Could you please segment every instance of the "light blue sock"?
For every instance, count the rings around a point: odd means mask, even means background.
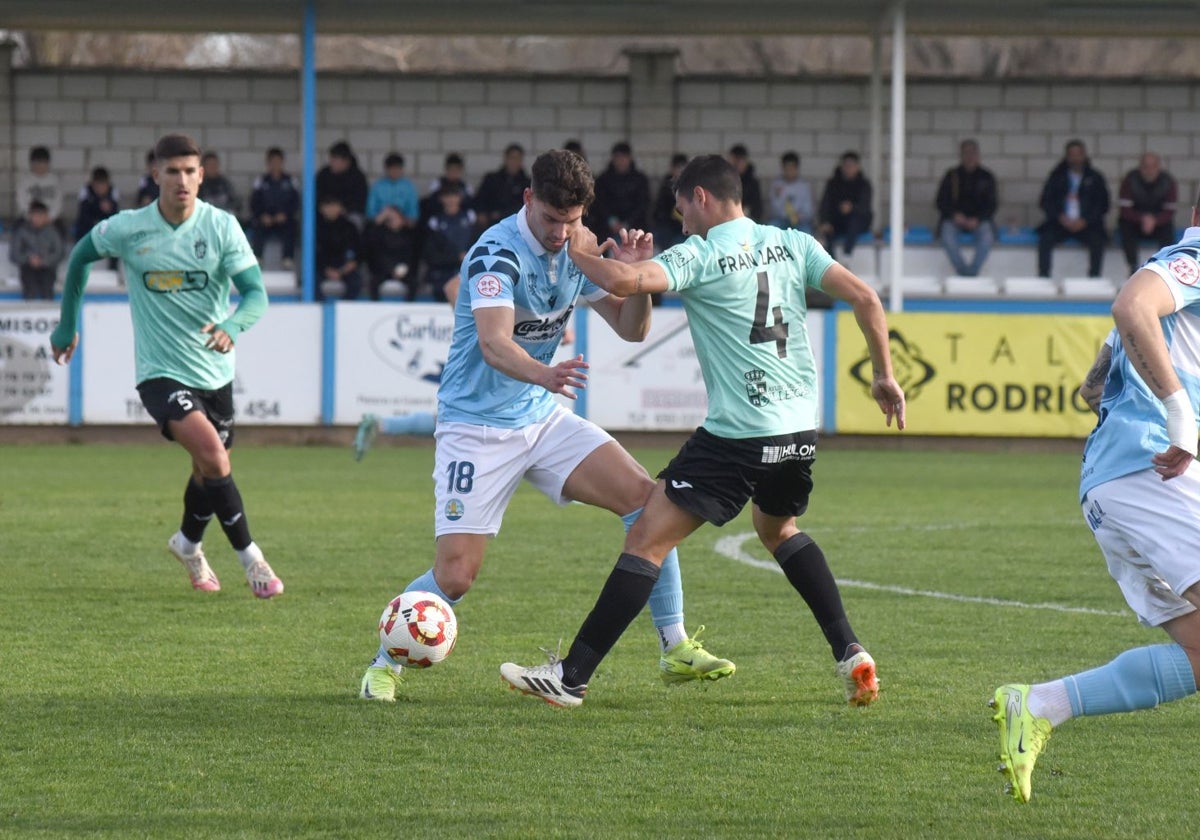
[[[452,599],[441,590],[436,581],[432,567],[424,573],[416,578],[403,591],[417,591],[432,592],[440,597],[452,606],[456,605],[461,601],[461,597],[457,599]],[[390,665],[394,666],[399,664],[389,656],[381,644],[372,665]]]
[[[391,435],[431,436],[435,433],[436,419],[435,414],[428,412],[417,412],[412,414],[400,415],[387,415],[379,418],[380,430],[383,434]]]
[[[651,592],[648,603],[649,609],[654,626],[660,628],[676,625],[682,625],[684,616],[682,583],[677,552],[673,548],[664,559],[658,580]],[[640,508],[622,517],[626,533],[641,515],[643,509]]]
[[[1149,708],[1194,694],[1197,690],[1191,664],[1184,650],[1178,644],[1161,644],[1127,650],[1105,665],[1064,679],[1073,715],[1100,715]]]

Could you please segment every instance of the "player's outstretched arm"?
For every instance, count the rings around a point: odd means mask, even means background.
[[[1170,447],[1152,458],[1156,470],[1165,480],[1182,475],[1197,454],[1197,421],[1193,405],[1172,364],[1160,318],[1175,311],[1175,299],[1165,281],[1153,271],[1142,269],[1134,274],[1121,289],[1112,306],[1113,317],[1127,355],[1142,379],[1167,408],[1167,429]]]
[[[90,234],[82,237],[72,250],[68,264],[60,311],[60,323],[51,335],[50,340],[54,361],[60,365],[69,363],[78,344],[77,328],[83,293],[86,286],[91,263],[103,257],[94,246]]]
[[[834,262],[822,276],[821,286],[830,295],[846,302],[852,307],[857,322],[867,342],[873,373],[871,393],[886,419],[886,424],[890,427],[894,418],[898,430],[906,428],[906,405],[904,392],[894,377],[890,353],[890,345],[886,316],[877,294],[873,289],[842,265]]]
[[[569,241],[569,255],[573,263],[593,282],[610,293],[619,297],[663,292],[668,290],[668,278],[661,265],[652,260],[640,260],[629,264],[618,259],[604,259],[602,255],[616,246],[613,240],[607,240],[604,245],[597,245],[594,234],[582,226],[573,232]]]

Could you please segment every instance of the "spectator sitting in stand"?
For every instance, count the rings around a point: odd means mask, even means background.
[[[359,267],[361,248],[361,237],[357,227],[347,214],[339,196],[331,194],[319,197],[319,214],[316,227],[316,270],[317,284],[315,295],[317,300],[325,300],[324,284],[340,281],[344,286],[342,300],[355,300],[361,291],[362,282]]]
[[[563,148],[565,150],[570,151],[578,155],[586,161],[587,157],[581,142],[577,139],[572,138],[564,141]]]
[[[36,202],[43,204],[51,223],[57,227],[60,233],[66,233],[62,222],[63,196],[59,176],[51,170],[51,157],[48,147],[38,146],[31,149],[29,155],[29,169],[17,177],[15,200],[23,215]],[[19,227],[25,220],[26,216],[19,216],[13,228]]]
[[[369,269],[369,297],[378,301],[380,284],[391,277],[402,282],[409,276],[413,264],[414,244],[414,231],[419,218],[419,201],[416,187],[404,174],[405,158],[394,151],[385,158],[385,174],[371,186],[367,204],[368,223],[364,237],[367,265]],[[410,300],[415,297],[416,283],[412,282],[407,291]]]
[[[158,199],[160,192],[159,186],[154,176],[156,160],[155,152],[152,148],[146,153],[144,173],[140,176],[136,198],[136,203],[139,208],[149,205]]]
[[[600,243],[609,238],[620,241],[620,230],[648,230],[648,214],[650,203],[649,180],[637,167],[633,159],[630,145],[626,142],[616,142],[611,149],[610,161],[604,172],[597,176],[594,183],[595,198],[588,216],[593,231]]]
[[[285,270],[293,270],[300,198],[298,186],[294,178],[284,170],[285,158],[283,151],[275,146],[266,152],[267,171],[255,180],[250,199],[250,239],[255,256],[261,260],[266,240],[277,236],[281,241],[282,265]]]
[[[472,208],[472,190],[464,178],[465,165],[462,156],[456,152],[451,152],[445,156],[442,175],[432,181],[428,192],[420,201],[419,219],[414,231],[413,265],[418,265],[422,262],[425,242],[429,231],[428,223],[433,216],[440,212],[442,207],[439,195],[443,187],[457,188],[462,194],[461,204],[465,208]]]
[[[683,233],[682,219],[676,209],[674,186],[676,180],[689,160],[686,154],[674,153],[671,159],[669,173],[662,178],[655,200],[652,215],[654,244],[657,252],[661,252],[682,242],[686,239]]]
[[[74,240],[78,242],[91,231],[93,227],[101,221],[114,215],[119,211],[120,192],[111,182],[108,170],[103,167],[96,167],[92,170],[89,182],[80,191],[78,197],[78,207],[72,233]],[[109,269],[116,270],[118,262],[116,258],[109,258],[107,262]]]
[[[943,249],[950,260],[956,274],[962,276],[978,276],[995,240],[996,233],[993,219],[997,206],[997,190],[994,175],[981,165],[979,146],[975,140],[967,139],[960,142],[960,165],[946,171],[938,190],[936,205],[940,215],[938,235]],[[972,262],[968,265],[963,257],[959,237],[960,233],[974,233],[975,249]]]
[[[1051,276],[1051,257],[1054,247],[1069,238],[1078,239],[1088,249],[1088,277],[1100,277],[1107,236],[1104,226],[1104,217],[1109,208],[1109,193],[1104,176],[1090,165],[1084,143],[1076,138],[1067,142],[1063,159],[1050,173],[1043,187],[1040,203],[1045,219],[1038,229],[1038,275],[1044,277]]]
[[[747,147],[741,143],[731,146],[726,159],[733,165],[741,180],[742,188],[742,205],[744,214],[758,223],[763,217],[763,204],[760,185],[757,176],[754,164],[750,162]]]
[[[1119,229],[1123,251],[1131,274],[1139,268],[1138,249],[1140,239],[1151,239],[1159,249],[1175,243],[1174,217],[1177,205],[1178,193],[1175,179],[1162,168],[1161,158],[1155,152],[1146,152],[1141,157],[1139,167],[1128,171],[1121,183],[1119,193]]]
[[[359,167],[357,159],[347,141],[338,141],[331,146],[328,153],[328,162],[316,175],[316,191],[318,196],[336,195],[346,214],[361,232],[363,225],[368,193],[367,178]]]
[[[523,168],[524,150],[519,144],[514,143],[505,148],[502,168],[485,175],[476,194],[474,205],[480,230],[486,229],[501,219],[519,211],[524,205],[524,192],[530,185],[530,178]]]
[[[811,233],[814,213],[813,198],[811,188],[807,180],[800,177],[800,157],[795,151],[787,151],[781,157],[781,174],[772,180],[770,185],[771,225],[785,229],[796,229]]]
[[[18,265],[23,300],[53,300],[58,265],[65,255],[65,245],[62,236],[52,223],[46,205],[40,201],[34,201],[29,205],[25,217],[25,222],[13,235],[10,253],[10,260]]]
[[[871,207],[872,187],[863,174],[859,155],[853,151],[847,151],[841,156],[839,164],[826,184],[820,201],[818,230],[827,251],[833,255],[835,241],[841,238],[845,256],[851,255],[859,237],[870,230],[873,216]]]
[[[213,152],[207,152],[202,158],[203,179],[198,189],[198,198],[220,209],[227,211],[236,217],[240,216],[241,202],[230,179],[222,174],[219,156]]]
[[[427,279],[431,286],[434,300],[446,302],[448,289],[457,289],[457,282],[462,260],[475,238],[475,213],[463,205],[464,194],[458,185],[446,184],[437,193],[441,209],[428,220],[424,256],[427,269]]]

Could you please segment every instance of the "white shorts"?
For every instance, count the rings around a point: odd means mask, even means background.
[[[528,479],[530,483],[558,505],[567,505],[571,500],[563,495],[564,484],[576,467],[593,451],[614,439],[605,430],[557,405],[545,420],[519,429],[508,429],[457,422],[439,423],[436,430],[435,481],[435,534],[468,533],[495,535],[499,532],[504,513],[522,478]]]
[[[1143,624],[1154,627],[1197,609],[1181,595],[1200,580],[1200,464],[1193,462],[1185,474],[1165,482],[1151,469],[1119,477],[1091,489],[1082,504],[1083,514],[1104,554],[1110,574],[1119,586],[1127,602]]]

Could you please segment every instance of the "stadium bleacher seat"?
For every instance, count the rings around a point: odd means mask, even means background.
[[[297,279],[294,272],[282,270],[269,270],[262,273],[264,286],[268,295],[275,294],[294,294],[297,290]]]
[[[1075,276],[1062,278],[1062,293],[1064,298],[1075,300],[1098,300],[1111,301],[1115,296],[1118,287],[1109,279],[1105,277],[1096,278]]]
[[[110,294],[122,294],[126,291],[122,276],[119,271],[100,266],[106,265],[102,261],[93,265],[88,275],[87,285],[84,293],[89,295]]]
[[[1009,276],[1002,281],[1002,290],[1005,297],[1016,299],[1040,299],[1057,298],[1060,292],[1058,283],[1054,279],[1034,276]]]
[[[947,297],[956,298],[993,298],[997,297],[999,289],[996,278],[989,276],[978,276],[974,277],[950,275],[944,279],[944,292]]]
[[[939,298],[944,295],[944,285],[941,277],[933,275],[905,275],[901,288],[903,297],[920,299]]]

